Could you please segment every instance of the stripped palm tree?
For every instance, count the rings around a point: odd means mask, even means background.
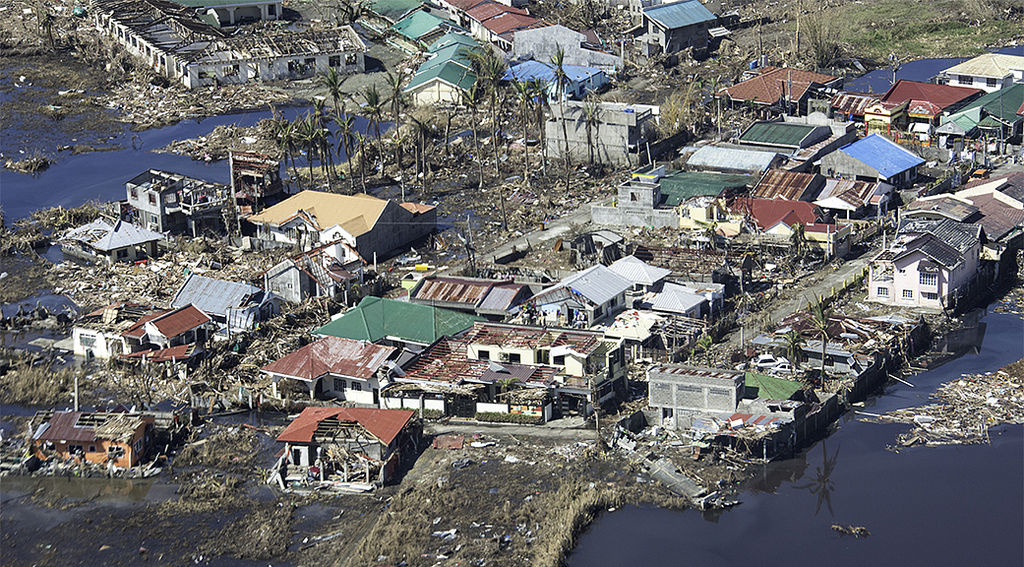
[[[366,164],[366,152],[367,142],[366,137],[360,131],[354,131],[353,133],[355,140],[355,150],[360,156],[360,176],[361,184],[364,194],[367,191],[365,166]]]
[[[478,162],[478,170],[479,174],[478,189],[482,189],[484,185],[484,161],[480,155],[480,148],[478,134],[478,123],[476,114],[479,106],[481,91],[479,82],[474,82],[469,89],[459,89],[460,101],[462,105],[469,110],[474,141],[474,153]]]
[[[505,61],[497,56],[492,49],[485,47],[471,50],[466,54],[479,81],[483,81],[486,85],[490,103],[489,106],[491,126],[491,135],[494,152],[494,158],[495,174],[500,177],[499,160],[499,151],[497,139],[498,124],[497,115],[498,93],[498,86],[504,76],[506,66]]]
[[[569,189],[571,166],[567,128],[567,122],[565,112],[565,103],[566,89],[568,82],[568,77],[564,69],[565,51],[563,47],[556,43],[556,50],[550,60],[552,65],[554,65],[554,73],[562,119],[561,118],[563,132],[564,148],[564,157],[566,190]]]
[[[543,175],[546,176],[547,154],[545,119],[545,110],[548,104],[548,95],[549,83],[545,81],[536,80],[529,82],[533,90],[535,119],[539,134],[539,143],[542,153],[541,170]]]
[[[325,100],[321,98],[313,98],[313,105],[314,112],[311,118],[317,131],[316,135],[317,147],[317,152],[320,159],[321,170],[323,175],[327,178],[329,190],[333,190],[334,167],[330,140],[333,135],[330,129],[331,116],[327,113]]]
[[[513,79],[512,86],[517,97],[519,105],[520,115],[523,132],[524,160],[524,175],[525,185],[528,189],[531,186],[528,139],[529,139],[529,130],[528,126],[529,122],[530,108],[532,105],[532,89],[529,85],[529,82],[523,82]]]
[[[400,74],[388,72],[385,77],[385,81],[389,89],[388,101],[390,102],[392,119],[394,120],[395,127],[395,136],[399,138],[400,127],[401,123],[400,118],[400,113],[402,108],[406,103],[403,91],[403,76]],[[396,169],[401,176],[401,144],[394,144],[394,154]]]
[[[416,148],[417,161],[423,176],[423,194],[429,193],[429,149],[432,140],[435,134],[434,124],[432,116],[421,117],[413,116],[410,119],[410,126],[412,127]]]
[[[284,156],[285,165],[286,171],[288,168],[288,161],[290,157],[292,163],[291,168],[293,172],[296,169],[294,156],[297,145],[297,130],[295,124],[287,120],[281,120],[277,121],[276,135],[277,143]],[[297,184],[301,190],[301,181],[300,176],[296,175],[295,178]]]
[[[385,102],[383,98],[375,85],[371,85],[363,90],[362,94],[366,102],[366,106],[363,109],[363,114],[370,122],[374,129],[377,146],[378,155],[381,159],[384,154],[381,144],[380,124],[383,114],[383,110]]]
[[[589,156],[589,165],[594,166],[594,146],[593,139],[600,124],[599,119],[599,103],[594,96],[588,96],[582,108],[585,125]]]
[[[308,113],[302,118],[297,119],[296,124],[297,143],[307,151],[307,161],[309,172],[309,188],[314,188],[314,182],[313,163],[318,145],[318,139],[316,133],[317,128],[314,120],[313,120]]]
[[[355,179],[352,162],[354,142],[353,135],[353,128],[355,117],[344,112],[344,106],[340,111],[335,113],[333,120],[338,126],[338,151],[344,151],[348,165],[348,173],[350,181],[350,186],[353,193],[355,192]]]

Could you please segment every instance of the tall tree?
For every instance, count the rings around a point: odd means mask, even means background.
[[[529,132],[530,112],[532,104],[532,98],[533,92],[528,82],[522,82],[517,80],[513,80],[512,85],[519,104],[520,116],[522,128],[524,152],[524,175],[525,185],[527,188],[531,187],[530,167],[529,158]]]
[[[500,177],[499,158],[499,150],[497,138],[498,128],[497,110],[498,100],[498,87],[504,76],[506,65],[504,60],[497,56],[491,48],[483,47],[468,51],[467,56],[479,81],[483,81],[487,87],[487,92],[490,102],[489,106],[491,126],[491,135],[494,152],[494,158],[495,174]]]
[[[374,128],[378,154],[382,161],[384,153],[381,144],[380,126],[379,125],[382,118],[385,101],[375,85],[371,85],[363,90],[362,94],[366,102],[366,106],[363,109],[363,114]]]
[[[790,330],[787,334],[782,337],[783,341],[783,348],[794,370],[799,370],[802,353],[802,348],[805,342],[803,337],[798,331]]]
[[[360,177],[363,193],[367,193],[366,178],[366,153],[367,141],[365,136],[360,131],[354,131],[353,134],[355,138],[355,147],[357,152],[360,156]]]
[[[423,177],[423,190],[424,194],[429,193],[429,175],[430,171],[429,160],[429,153],[432,140],[435,135],[435,128],[433,116],[412,116],[410,119],[410,125],[412,129],[416,145],[417,162],[420,167],[420,171]]]
[[[345,113],[344,107],[334,115],[334,121],[338,126],[338,151],[344,151],[348,165],[348,174],[350,182],[350,186],[353,193],[355,192],[355,178],[352,164],[354,147],[353,130],[355,116]]]
[[[556,43],[556,50],[550,61],[553,66],[560,106],[564,145],[564,161],[566,189],[568,192],[569,188],[571,169],[571,162],[567,129],[567,117],[565,113],[565,106],[566,90],[568,82],[568,77],[564,69],[565,51],[563,47]]]
[[[318,75],[318,81],[320,85],[326,89],[333,102],[333,109],[337,112],[340,106],[340,100],[343,93],[341,89],[342,81],[341,76],[333,66],[325,72]]]
[[[599,119],[599,102],[592,96],[588,96],[582,107],[587,139],[590,166],[594,165],[594,147],[593,139],[600,124]]]
[[[294,123],[287,120],[282,119],[277,121],[276,134],[277,143],[284,156],[285,166],[287,172],[289,157],[292,163],[291,167],[293,172],[296,172],[295,179],[300,191],[301,189],[301,179],[296,170],[294,154],[298,144],[297,139],[297,129]]]
[[[478,133],[478,123],[476,114],[479,107],[481,90],[479,86],[479,82],[475,81],[468,89],[459,89],[460,101],[462,105],[469,110],[474,141],[474,154],[478,162],[478,170],[479,176],[478,189],[482,189],[484,185],[484,161],[480,153],[480,149]]]
[[[535,120],[539,134],[539,144],[542,154],[541,172],[545,177],[547,173],[547,150],[545,120],[545,110],[548,104],[548,93],[549,83],[545,81],[535,80],[530,83],[533,89],[534,98],[535,104],[534,103]]]
[[[313,98],[313,114],[311,118],[314,127],[317,131],[315,135],[317,146],[317,152],[320,159],[321,171],[328,181],[328,188],[333,191],[334,173],[333,160],[330,140],[333,135],[330,129],[331,118],[326,109],[326,101],[322,98]]]
[[[394,122],[395,134],[396,138],[399,138],[401,124],[400,113],[406,101],[403,91],[403,76],[399,73],[393,73],[389,71],[386,75],[385,80],[389,90],[388,99],[391,109],[391,115]],[[394,154],[396,169],[399,175],[401,175],[401,144],[395,144],[395,154]]]

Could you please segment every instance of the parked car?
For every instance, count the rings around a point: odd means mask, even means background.
[[[765,353],[758,356],[753,365],[757,369],[763,371],[772,371],[788,373],[794,371],[789,360],[785,358],[778,358],[770,354]]]

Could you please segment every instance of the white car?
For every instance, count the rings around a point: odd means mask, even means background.
[[[792,372],[792,366],[789,360],[785,358],[777,358],[770,354],[760,354],[753,365],[756,369],[764,371]]]

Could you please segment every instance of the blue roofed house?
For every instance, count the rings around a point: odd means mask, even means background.
[[[566,76],[565,97],[575,99],[582,99],[586,94],[597,91],[609,83],[608,76],[599,68],[573,65],[562,65]],[[503,79],[507,81],[517,81],[522,82],[535,81],[546,84],[549,100],[556,101],[561,97],[555,75],[555,66],[549,63],[529,60],[508,68]]]
[[[171,307],[176,309],[192,304],[205,313],[217,323],[228,326],[228,330],[252,328],[257,323],[271,318],[280,314],[279,299],[275,294],[269,293],[258,287],[249,284],[216,279],[193,273],[188,276],[171,301]]]
[[[668,54],[681,51],[687,48],[702,49],[706,48],[710,37],[709,30],[718,19],[699,0],[686,0],[644,8],[642,12],[642,35],[640,39],[645,54],[652,55],[663,52]]]
[[[878,134],[872,134],[860,140],[842,147],[822,158],[821,170],[831,177],[864,181],[885,182],[896,187],[910,187],[917,176],[918,169],[926,160]]]

